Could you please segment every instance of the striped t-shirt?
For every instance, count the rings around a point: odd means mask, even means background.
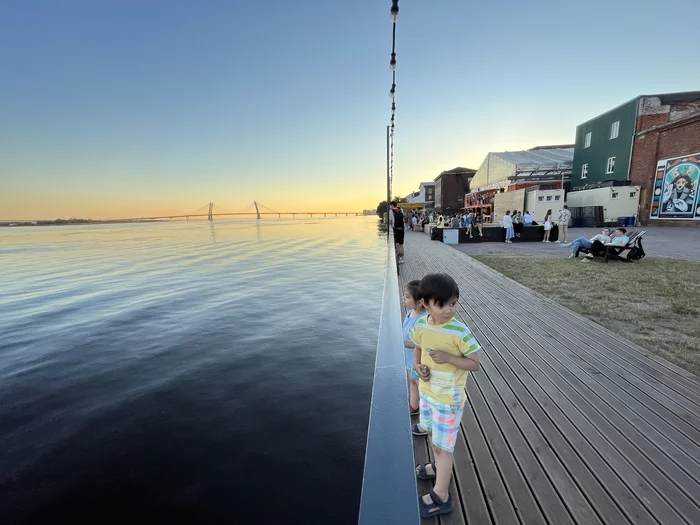
[[[463,405],[466,400],[465,386],[470,371],[459,369],[449,363],[437,364],[430,357],[428,350],[439,350],[458,357],[466,356],[481,349],[478,342],[467,326],[454,318],[445,324],[433,325],[428,323],[428,317],[421,317],[415,324],[410,334],[412,341],[422,349],[421,358],[421,363],[427,366],[432,373],[429,381],[419,381],[419,391],[439,403],[450,405]]]

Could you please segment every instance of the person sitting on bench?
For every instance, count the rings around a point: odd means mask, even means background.
[[[594,241],[600,241],[603,245],[611,241],[610,232],[610,228],[604,228],[601,233],[590,239],[583,237],[579,237],[570,243],[564,243],[560,246],[567,247],[571,246],[571,253],[569,257],[570,259],[574,258],[578,258],[581,249],[590,250]]]
[[[597,240],[593,242],[588,253],[582,262],[588,262],[596,255],[601,256],[605,256],[606,251],[610,248],[620,248],[626,246],[629,241],[629,238],[626,234],[626,228],[617,228],[612,239],[609,243],[602,243],[601,241]]]

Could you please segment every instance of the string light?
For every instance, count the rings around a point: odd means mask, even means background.
[[[392,4],[390,10],[390,20],[392,24],[392,46],[390,62],[390,69],[392,73],[392,83],[390,91],[390,96],[392,100],[389,134],[389,158],[388,189],[389,197],[393,194],[392,190],[393,184],[393,156],[394,142],[395,126],[396,104],[395,100],[396,90],[396,67],[397,63],[396,56],[396,26],[399,13],[399,0],[392,0]]]
[[[390,12],[390,19],[392,23],[396,23],[399,13],[398,0],[393,0],[392,2],[392,6]]]

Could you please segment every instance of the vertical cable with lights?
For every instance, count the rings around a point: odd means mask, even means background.
[[[392,83],[390,91],[390,95],[392,100],[390,124],[387,128],[387,209],[391,201],[393,180],[393,141],[395,125],[396,105],[395,99],[396,87],[396,27],[399,11],[399,0],[392,0],[392,5],[390,11],[390,18],[392,25],[392,48],[390,62],[390,69],[392,73]]]

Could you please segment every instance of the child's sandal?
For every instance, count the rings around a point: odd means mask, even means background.
[[[417,424],[413,424],[412,427],[412,431],[413,435],[420,436],[424,436],[429,434],[430,433],[420,428],[421,427]]]
[[[418,479],[427,480],[436,479],[436,465],[433,463],[424,463],[422,464],[417,464],[416,467],[417,471],[416,475]],[[429,464],[432,468],[434,473],[431,475],[427,473],[427,467]]]
[[[451,494],[448,494],[447,500],[443,502],[432,489],[429,493],[433,503],[427,504],[423,501],[423,497],[419,497],[419,505],[421,517],[430,517],[432,516],[451,513],[453,509],[452,499]]]

